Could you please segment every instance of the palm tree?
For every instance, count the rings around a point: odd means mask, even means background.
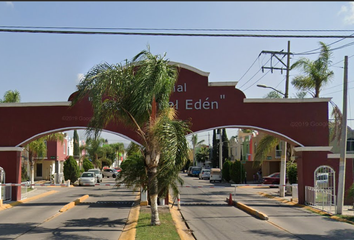
[[[93,132],[97,136],[106,125],[112,121],[119,122],[132,127],[139,135],[144,149],[143,153],[145,168],[148,177],[147,184],[150,195],[151,209],[151,225],[161,225],[158,214],[157,199],[159,191],[158,187],[158,167],[161,160],[166,165],[175,166],[175,163],[179,161],[186,162],[188,154],[187,141],[184,136],[188,133],[188,125],[184,122],[175,119],[176,117],[174,109],[169,107],[169,99],[175,83],[177,79],[177,68],[171,64],[165,58],[165,56],[154,55],[148,50],[143,50],[130,61],[126,60],[124,66],[120,64],[110,65],[106,63],[97,65],[88,72],[78,86],[78,91],[73,101],[75,105],[79,99],[88,96],[92,98],[93,116],[88,127],[88,132]],[[172,169],[167,166],[166,169]],[[165,169],[159,169],[161,172]]]
[[[193,157],[193,161],[192,165],[195,166],[196,164],[196,147],[197,147],[206,140],[202,140],[198,142],[198,138],[197,134],[193,134],[191,139],[192,145]]]
[[[90,157],[93,164],[95,168],[99,168],[102,169],[102,163],[99,157],[103,155],[103,151],[102,146],[105,141],[105,139],[99,137],[93,136],[95,137],[90,137],[86,139],[86,145],[81,146],[80,149],[82,150],[86,150],[86,151]]]
[[[4,99],[2,101],[0,98],[0,104],[1,102],[4,103],[11,103],[20,102],[20,94],[17,90],[11,91],[13,90],[9,90],[7,91],[6,91],[4,95]]]
[[[298,89],[304,91],[309,92],[314,96],[312,97],[318,98],[321,90],[321,87],[329,82],[334,75],[333,71],[329,71],[329,66],[331,62],[330,58],[331,56],[331,52],[328,46],[322,42],[319,42],[321,46],[320,54],[318,60],[312,61],[306,58],[301,58],[297,61],[291,66],[291,70],[301,67],[305,74],[306,75],[300,75],[295,77],[291,82],[294,87]]]

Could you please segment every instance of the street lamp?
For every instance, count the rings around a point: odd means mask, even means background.
[[[262,84],[258,84],[257,87],[265,88],[269,88],[272,89],[277,92],[284,96],[284,98],[286,98],[285,94],[278,90],[270,86],[269,86]]]

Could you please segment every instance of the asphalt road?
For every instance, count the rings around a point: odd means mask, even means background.
[[[136,193],[132,193],[132,191],[123,187],[118,189],[113,186],[104,186],[82,187],[45,187],[49,190],[56,190],[58,192],[39,199],[4,210],[0,212],[0,239],[24,239],[28,240],[49,239],[118,239],[125,225],[131,207],[136,197]],[[73,208],[60,214],[59,211],[63,206],[86,194],[90,195],[82,204],[78,205]],[[113,183],[115,179],[109,178],[105,178],[102,183]]]
[[[231,239],[236,240],[271,240],[292,239],[315,240],[345,240],[354,239],[354,226],[350,224],[336,221],[297,207],[295,207],[260,196],[257,192],[277,191],[277,189],[264,189],[238,188],[232,199],[241,202],[255,209],[268,215],[269,220],[260,220],[233,206],[228,206],[225,201],[229,196],[230,193],[234,194],[234,187],[230,187],[230,184],[216,183],[211,183],[207,180],[200,180],[196,177],[189,177],[185,174],[181,174],[185,182],[185,187],[181,187],[181,192],[180,201],[182,214],[197,240]]]

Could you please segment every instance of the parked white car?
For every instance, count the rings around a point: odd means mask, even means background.
[[[210,169],[202,169],[199,175],[199,179],[209,179],[210,177]]]
[[[95,173],[91,172],[83,172],[79,179],[79,186],[87,186],[87,185],[91,186],[95,186],[95,184],[97,180],[96,175],[95,177]]]
[[[86,172],[94,172],[97,178],[97,183],[98,183],[102,182],[102,178],[103,178],[101,171],[98,169],[90,169]]]

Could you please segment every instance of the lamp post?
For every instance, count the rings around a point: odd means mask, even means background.
[[[279,188],[279,193],[280,197],[284,197],[285,196],[285,192],[286,176],[285,178],[286,172],[286,159],[287,145],[286,141],[281,141],[282,148],[281,161],[280,171]],[[269,88],[283,95],[284,98],[287,98],[288,96],[280,91],[272,87],[266,85],[260,84],[258,84],[257,87],[265,88]]]
[[[281,96],[282,94],[284,98],[287,98],[285,94],[278,90],[270,86],[269,86],[262,84],[258,84],[257,87],[265,88],[269,88],[272,89],[277,92],[281,94]]]

